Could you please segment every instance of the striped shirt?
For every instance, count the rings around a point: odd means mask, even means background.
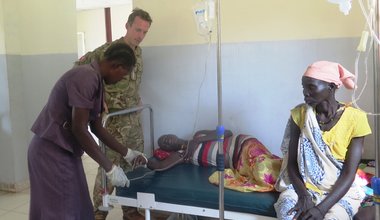
[[[207,141],[201,143],[197,146],[192,158],[191,157],[191,162],[196,165],[201,166],[217,166],[216,160],[218,152],[218,141]],[[229,167],[233,168],[237,167],[237,163],[240,156],[241,151],[244,141],[253,137],[247,135],[240,135],[235,135],[228,137],[224,137],[223,148],[225,159],[225,163],[228,163]]]

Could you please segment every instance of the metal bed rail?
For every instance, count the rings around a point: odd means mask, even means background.
[[[145,209],[145,220],[151,220],[151,215],[150,211],[153,210],[164,211],[172,213],[186,214],[200,216],[215,218],[219,218],[220,210],[216,209],[175,204],[171,203],[159,202],[155,200],[155,195],[151,193],[147,193],[137,192],[137,198],[131,198],[111,195],[107,195],[107,200],[110,204],[114,205],[118,205],[135,207]],[[224,210],[224,216],[226,219],[237,220],[274,220],[277,218],[253,214]]]
[[[153,114],[153,110],[150,104],[145,104],[143,105],[125,109],[107,114],[103,119],[103,127],[105,127],[109,119],[115,116],[125,115],[128,114],[140,111],[142,111],[145,109],[149,109],[149,115],[150,137],[150,142],[151,146],[150,148],[152,152],[151,152],[153,155],[154,147],[154,133]],[[106,176],[105,171],[106,170],[102,169],[102,176],[101,183],[103,190],[102,202],[102,206],[99,207],[99,210],[104,211],[108,211],[112,209],[113,208],[109,206],[109,196],[107,188],[107,180]],[[101,149],[104,154],[106,153],[106,148],[105,144],[100,141],[99,140],[99,145]]]
[[[152,148],[150,149],[153,149],[154,143],[154,135],[153,116],[153,110],[151,106],[152,105],[146,104],[143,105],[126,109],[110,113],[105,116],[103,120],[103,126],[105,127],[106,124],[110,118],[115,116],[129,114],[134,112],[141,111],[145,109],[149,109],[150,129],[150,140]],[[100,147],[105,147],[103,143],[101,144],[102,146]]]

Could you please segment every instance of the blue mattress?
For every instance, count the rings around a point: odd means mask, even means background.
[[[219,190],[218,186],[213,185],[208,182],[208,177],[217,169],[214,167],[201,167],[189,164],[181,164],[162,172],[157,172],[154,174],[153,181],[147,186],[141,187],[135,186],[131,188],[117,188],[116,193],[117,196],[133,198],[137,198],[137,192],[155,193],[156,202],[161,202],[184,205],[217,209],[219,208]],[[231,190],[225,188],[224,201],[224,209],[230,211],[249,213],[260,215],[275,217],[276,215],[273,205],[277,200],[279,193],[275,192],[256,192],[244,193]]]

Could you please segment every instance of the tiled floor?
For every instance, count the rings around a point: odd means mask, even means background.
[[[29,206],[29,189],[18,193],[12,193],[8,192],[0,191],[0,220],[28,220]],[[85,169],[88,185],[89,185],[90,195],[92,195],[92,191],[97,170],[98,165],[91,158],[84,154],[83,158],[83,162]],[[111,210],[106,220],[122,220],[122,212],[120,207],[116,207]]]

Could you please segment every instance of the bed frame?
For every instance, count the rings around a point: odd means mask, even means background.
[[[212,173],[216,171],[216,167],[201,167],[190,164],[179,164],[165,171],[155,172],[151,180],[146,180],[151,184],[140,184],[142,185],[131,184],[131,188],[121,187],[117,187],[115,195],[111,195],[107,194],[103,195],[103,210],[109,210],[112,205],[117,205],[135,207],[145,209],[145,219],[150,220],[150,211],[155,210],[176,213],[208,217],[219,218],[219,190],[217,186],[209,183],[208,178]],[[273,205],[277,200],[279,194],[276,192],[254,192],[246,193],[225,189],[224,192],[224,219],[243,220],[247,219],[256,220],[260,219],[264,220],[275,219],[276,214],[274,210]],[[144,106],[124,110],[112,113],[106,116],[104,120],[104,125],[110,117],[129,113],[146,109],[150,109],[150,135],[152,150],[154,150],[153,111],[150,105],[142,105]],[[105,174],[103,180],[106,181]]]

